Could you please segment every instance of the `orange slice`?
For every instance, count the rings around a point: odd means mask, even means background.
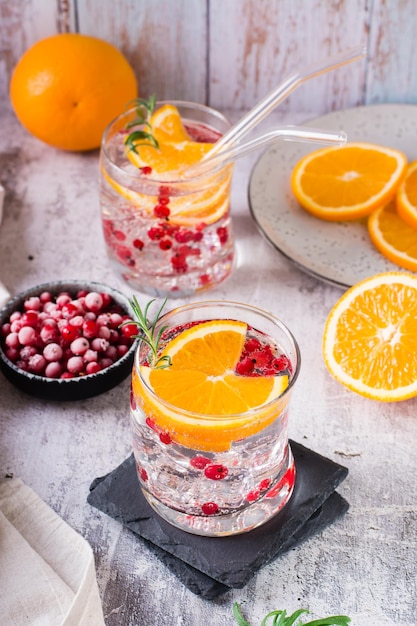
[[[368,231],[372,242],[381,253],[384,256],[401,267],[413,271],[417,271],[417,228],[413,228],[399,216],[396,210],[395,202],[391,201],[390,203],[373,212],[368,219]]]
[[[402,219],[417,230],[417,161],[415,161],[410,164],[405,178],[397,192],[397,210]]]
[[[340,147],[329,147],[318,150],[303,157],[294,168],[291,178],[291,188],[296,198],[302,207],[315,216],[328,221],[352,220],[368,215],[374,210],[387,202],[394,196],[406,173],[407,159],[403,153],[397,150],[373,144],[357,142]]]
[[[217,185],[209,189],[184,196],[173,196],[170,200],[170,222],[178,225],[191,226],[201,223],[210,224],[214,223],[224,216],[228,210],[230,205],[230,189],[232,177],[232,173],[231,169]],[[108,183],[117,193],[125,198],[139,209],[152,215],[155,206],[158,202],[158,197],[155,195],[142,194],[126,187],[109,176],[103,167],[101,167],[102,174]]]
[[[137,153],[129,149],[128,156],[132,163],[139,168],[147,166],[152,167],[152,174],[148,177],[151,179],[157,175],[157,180],[170,181],[178,179],[178,170],[184,169],[198,163],[211,148],[213,144],[195,142],[188,140],[180,142],[169,142],[159,143],[159,149],[152,146],[142,145],[137,147]]]
[[[287,399],[278,400],[288,385],[288,376],[240,376],[234,373],[234,369],[240,357],[246,337],[247,327],[246,323],[230,320],[214,320],[200,323],[184,331],[169,343],[162,354],[171,356],[172,365],[164,370],[141,366],[140,377],[135,372],[133,376],[133,387],[145,414],[153,420],[159,429],[169,432],[173,441],[197,450],[212,451],[227,451],[232,442],[242,439],[263,429],[275,419],[285,406]]]
[[[153,135],[159,144],[158,149],[151,145],[137,145],[137,152],[127,149],[127,155],[133,164],[140,168],[147,166],[152,168],[153,175],[157,174],[158,180],[175,180],[178,176],[178,170],[188,167],[199,162],[207,152],[211,150],[213,144],[196,142],[191,139],[185,129],[179,111],[174,105],[166,104],[156,111],[149,120]]]
[[[175,142],[190,141],[191,139],[184,126],[180,115],[177,108],[173,105],[169,104],[165,104],[158,109],[152,116],[150,122],[156,140],[161,143],[167,142]]]
[[[353,286],[340,298],[331,311],[325,325],[323,340],[323,354],[326,366],[335,379],[353,391],[369,398],[387,402],[404,400],[417,395],[417,276],[407,272],[386,272],[366,279]]]

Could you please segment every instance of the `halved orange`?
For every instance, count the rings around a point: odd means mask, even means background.
[[[397,210],[402,219],[415,229],[417,229],[417,161],[414,161],[409,165],[406,176],[399,188],[397,192],[396,201]]]
[[[373,212],[368,219],[368,231],[372,242],[379,251],[387,258],[401,267],[413,271],[417,271],[417,228],[414,228],[404,221],[397,212],[395,202],[394,200]]]
[[[302,207],[315,216],[328,221],[337,221],[352,220],[369,215],[372,211],[386,203],[394,196],[406,173],[407,159],[403,153],[397,150],[373,144],[357,142],[338,147],[326,147],[308,154],[299,161],[293,170],[291,178],[291,188],[296,198]]]
[[[351,287],[338,301],[330,312],[325,325],[323,340],[323,353],[325,364],[334,378],[352,391],[372,399],[387,402],[404,400],[417,395],[417,276],[407,272],[385,272],[366,279]]]
[[[242,439],[263,429],[275,419],[285,406],[286,400],[279,398],[288,385],[288,376],[240,376],[235,373],[234,369],[241,355],[247,331],[246,323],[230,320],[214,320],[200,323],[184,331],[167,345],[161,356],[170,355],[172,362],[171,366],[163,369],[141,366],[139,376],[136,371],[133,376],[133,388],[146,415],[151,418],[160,429],[169,432],[172,441],[197,450],[212,451],[227,451],[232,442]]]

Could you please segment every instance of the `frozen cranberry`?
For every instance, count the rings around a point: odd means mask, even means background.
[[[56,342],[59,336],[58,327],[55,321],[51,320],[52,321],[45,322],[42,327],[40,331],[40,337],[42,341],[46,344],[52,342]]]
[[[34,346],[25,346],[23,347],[22,347],[19,354],[21,359],[27,361],[33,356],[39,353],[36,347]]]
[[[28,361],[28,370],[36,374],[43,374],[44,371],[47,363],[45,358],[42,355],[38,354],[34,354],[36,355],[30,357]]]
[[[87,362],[93,362],[97,361],[98,357],[98,355],[97,351],[90,349],[88,349],[83,355],[84,361]]]
[[[18,338],[21,345],[36,345],[38,338],[38,334],[35,329],[29,326],[25,326],[21,328],[18,334]]]
[[[87,307],[90,311],[96,312],[100,311],[103,305],[103,300],[102,295],[96,292],[91,292],[87,294],[85,298],[85,302]]]
[[[107,357],[103,357],[105,358],[100,359],[99,364],[101,365],[102,369],[104,369],[111,366],[114,362],[113,359]]]
[[[124,356],[128,351],[129,350],[128,346],[123,344],[119,344],[116,348],[117,348],[117,353],[119,358]]]
[[[65,319],[69,320],[77,315],[78,315],[78,307],[74,304],[71,302],[67,302],[69,303],[64,304],[61,309],[62,315]]]
[[[78,374],[82,372],[84,368],[84,361],[82,357],[80,356],[74,356],[69,359],[67,363],[67,367],[68,371],[74,374]]]
[[[52,299],[52,295],[49,293],[51,292],[44,291],[46,292],[42,292],[39,297],[41,303],[44,304],[51,301]]]
[[[102,368],[97,361],[92,361],[86,364],[86,373],[89,374],[94,374],[100,371],[101,371]]]
[[[51,343],[44,347],[43,355],[48,362],[54,362],[58,361],[62,359],[63,353],[62,347],[56,343]]]
[[[59,378],[62,372],[62,365],[57,361],[53,361],[55,362],[49,362],[46,367],[45,370],[45,376],[51,378]]]
[[[91,348],[99,352],[105,352],[109,346],[109,342],[103,338],[96,338],[92,340],[91,344]]]
[[[10,361],[15,362],[17,361],[20,355],[19,354],[19,350],[15,348],[8,348],[5,352],[6,357],[10,360]]]
[[[102,338],[108,340],[106,341],[110,340],[111,334],[110,329],[106,326],[100,326],[97,333],[97,337]]]
[[[41,309],[42,305],[40,298],[36,296],[33,296],[29,298],[24,302],[24,308],[26,311],[31,310],[39,311]]]
[[[5,337],[11,332],[11,325],[9,322],[2,325],[1,332],[2,336]]]
[[[12,332],[6,336],[5,341],[5,345],[9,347],[10,348],[17,348],[20,346],[19,337],[18,333],[14,332]]]
[[[71,302],[71,298],[69,294],[67,294],[61,293],[56,299],[56,303],[59,308],[61,308],[67,304]]]
[[[79,329],[80,329],[83,327],[84,321],[84,317],[81,315],[76,315],[68,321],[73,326]]]
[[[90,347],[89,341],[84,337],[78,337],[71,343],[70,348],[74,355],[83,355]]]

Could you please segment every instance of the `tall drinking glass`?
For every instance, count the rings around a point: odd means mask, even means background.
[[[139,482],[146,499],[161,517],[186,531],[200,535],[221,536],[246,532],[266,522],[285,506],[293,492],[296,471],[288,437],[288,405],[299,373],[300,357],[296,341],[286,326],[274,316],[262,310],[240,303],[209,301],[182,306],[162,316],[156,326],[155,333],[164,328],[158,357],[169,355],[170,364],[164,359],[158,363],[168,367],[158,368],[151,364],[149,347],[143,342],[138,347],[133,368],[131,402],[131,422],[133,433],[133,446]]]
[[[116,272],[135,289],[154,296],[185,297],[220,283],[231,273],[234,257],[234,244],[230,214],[230,191],[233,165],[207,171],[203,175],[189,176],[174,164],[174,169],[158,174],[148,167],[137,167],[127,155],[125,140],[130,131],[129,126],[137,114],[134,107],[121,115],[108,126],[103,137],[100,155],[100,201],[103,231],[109,259]],[[173,101],[179,112],[185,129],[192,141],[199,143],[215,143],[230,126],[228,120],[214,109],[195,103]],[[157,102],[155,112],[168,103]]]

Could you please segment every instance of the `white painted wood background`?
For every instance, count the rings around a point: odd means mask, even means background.
[[[319,114],[346,107],[384,102],[417,103],[417,46],[417,0],[14,0],[0,0],[0,99],[7,102],[9,81],[14,66],[21,55],[31,44],[43,37],[66,30],[97,36],[115,44],[126,56],[134,68],[144,98],[154,93],[161,99],[188,99],[206,103],[221,109],[247,110],[289,74],[299,68],[363,43],[368,47],[367,58],[305,83],[281,105],[283,112],[313,111]]]

